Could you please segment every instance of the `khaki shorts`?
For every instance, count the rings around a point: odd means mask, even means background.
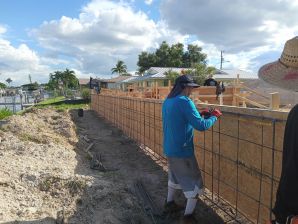
[[[176,189],[182,189],[184,194],[186,198],[195,198],[199,195],[203,194],[204,191],[203,182],[200,170],[197,162],[195,157],[185,158],[176,158],[168,157],[168,186],[173,188]]]

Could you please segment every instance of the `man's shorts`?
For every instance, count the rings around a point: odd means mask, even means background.
[[[194,198],[202,194],[204,190],[202,177],[201,174],[198,164],[195,157],[185,158],[176,158],[168,157],[168,186],[175,189],[182,189],[184,194],[186,198]]]

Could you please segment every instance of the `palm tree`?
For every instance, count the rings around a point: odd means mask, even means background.
[[[10,84],[12,81],[12,80],[13,79],[9,78],[5,80],[8,84],[9,86]]]
[[[113,75],[113,73],[118,73],[119,76],[124,74],[127,73],[127,67],[124,63],[123,61],[119,60],[116,65],[117,66],[111,69]]]
[[[77,77],[76,79],[75,72],[72,70],[66,69],[63,73],[63,81],[66,87],[67,88],[71,86],[72,87],[74,87],[78,82]]]

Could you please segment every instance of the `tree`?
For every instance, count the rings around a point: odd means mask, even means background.
[[[67,69],[64,71],[55,71],[54,73],[50,73],[49,77],[49,81],[47,85],[48,88],[52,90],[57,89],[59,89],[59,87],[62,87],[63,90],[70,88],[72,89],[76,89],[78,86],[78,80],[76,76],[74,71]]]
[[[113,75],[113,73],[118,73],[119,76],[127,73],[127,67],[124,63],[123,61],[119,60],[114,68],[111,69]]]
[[[165,72],[166,78],[172,81],[170,82],[173,83],[174,83],[176,79],[179,75],[179,73],[177,72],[171,71],[173,70],[168,70],[170,71]]]
[[[13,80],[10,78],[9,78],[5,80],[8,84],[9,86],[10,84]]]
[[[72,70],[66,69],[62,74],[62,81],[64,84],[66,88],[74,88],[78,87],[78,80],[75,75],[75,72]]]
[[[47,84],[47,88],[51,90],[54,90],[59,88],[59,83],[60,77],[56,74],[58,73],[62,73],[58,71],[53,72],[55,73],[50,73],[49,76],[49,82]]]
[[[35,83],[31,83],[22,85],[23,88],[29,90],[27,91],[32,91],[37,90],[39,86],[37,82],[33,82]]]
[[[192,75],[196,83],[200,85],[203,85],[205,81],[209,75],[214,74],[214,72],[217,70],[213,67],[210,67],[205,64],[201,63],[200,64],[196,64],[193,69],[185,71],[186,73]]]
[[[182,67],[189,68],[193,67],[197,64],[206,64],[206,60],[207,56],[206,54],[202,53],[202,48],[195,45],[188,45],[187,51],[184,52],[184,45],[181,43],[174,44],[171,46],[168,45],[166,41],[163,41],[158,49],[153,53],[143,52],[139,55],[137,64],[139,68],[139,72],[142,73],[151,67],[177,67],[181,68]]]
[[[0,82],[0,89],[4,89],[8,87],[4,84],[5,83]]]
[[[155,53],[157,58],[157,62],[160,68],[161,67],[169,67],[171,66],[167,66],[171,63],[170,52],[170,48],[166,41],[163,41],[159,48],[157,49]]]
[[[184,49],[183,51],[184,45],[180,43],[179,43],[176,44],[171,46],[169,55],[170,60],[168,65],[170,65],[167,67],[183,67],[183,57]]]
[[[183,58],[183,66],[187,68],[196,66],[194,65],[200,63],[206,64],[206,61],[207,55],[201,52],[202,50],[202,48],[195,45],[189,44],[187,49],[189,49],[184,53]]]
[[[156,66],[157,62],[157,58],[155,54],[153,53],[143,52],[138,56],[138,60],[137,64],[139,68],[139,73],[143,73],[151,67],[152,67]]]

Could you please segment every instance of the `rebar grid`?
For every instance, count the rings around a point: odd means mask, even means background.
[[[203,199],[212,203],[212,206],[219,208],[235,223],[264,223],[272,218],[271,208],[274,205],[275,195],[280,173],[280,160],[282,151],[280,141],[282,141],[281,130],[277,133],[276,126],[284,127],[286,120],[279,120],[268,117],[247,115],[238,113],[228,112],[224,112],[224,116],[218,120],[217,124],[208,131],[200,133],[195,132],[195,140],[196,156],[199,162],[206,188],[211,192],[205,195]],[[161,101],[125,97],[102,95],[92,95],[92,109],[123,131],[126,135],[134,140],[145,150],[150,151],[154,157],[164,161],[162,150],[162,130]],[[230,120],[233,125],[230,128],[227,124]],[[254,129],[256,133],[252,132],[250,128]],[[250,137],[254,134],[256,139]],[[279,143],[279,147],[277,147],[277,139]],[[242,179],[248,178],[246,182]],[[267,143],[270,139],[271,143]]]

